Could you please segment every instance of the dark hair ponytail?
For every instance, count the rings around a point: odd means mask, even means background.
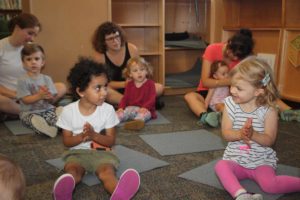
[[[230,38],[229,39],[227,43],[227,49],[231,50],[234,56],[237,56],[240,60],[252,54],[253,54],[254,43],[251,30],[247,29],[240,29],[237,33]]]
[[[244,35],[246,37],[248,37],[252,39],[252,34],[251,30],[243,28],[239,30],[239,34]]]

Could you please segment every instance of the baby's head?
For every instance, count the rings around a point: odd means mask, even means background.
[[[12,160],[10,159],[6,156],[2,154],[0,154],[0,199],[19,200],[24,199],[25,190],[26,186],[25,179],[24,175],[19,165]]]
[[[127,61],[127,65],[125,69],[123,71],[123,76],[124,78],[128,78],[132,79],[134,78],[133,75],[134,71],[138,69],[142,69],[145,70],[145,77],[148,78],[152,78],[153,74],[153,69],[151,65],[142,57],[132,57]]]
[[[45,56],[44,49],[39,45],[35,43],[26,43],[21,51],[21,57],[23,64],[24,68],[28,71],[35,73],[36,72],[40,72],[41,70],[44,66],[45,62]]]
[[[106,87],[108,83],[109,80],[105,64],[95,62],[90,58],[81,57],[79,60],[70,71],[69,75],[68,75],[67,79],[70,84],[70,89],[74,97],[77,99],[82,97],[81,94],[83,92],[89,87],[91,82],[96,78],[100,77],[104,78],[104,82],[100,87],[100,88],[93,88],[96,90],[100,89],[105,86]]]
[[[219,80],[224,79],[228,77],[229,68],[225,62],[223,61],[216,61],[211,64],[210,78],[213,78]]]

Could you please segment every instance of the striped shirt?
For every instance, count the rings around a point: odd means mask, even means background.
[[[251,146],[250,150],[247,146],[242,140],[239,141],[229,142],[225,150],[223,157],[224,160],[231,160],[236,162],[242,166],[249,169],[254,169],[259,166],[263,165],[267,165],[271,166],[276,169],[277,165],[277,161],[276,152],[272,148],[263,146],[253,141],[250,141]],[[264,126],[265,116],[269,109],[269,107],[262,107],[264,106],[259,107],[255,110],[249,113],[245,112],[241,109],[240,105],[234,102],[231,96],[230,96],[225,99],[225,109],[227,110],[229,117],[232,120],[233,124],[232,130],[240,130],[243,126],[248,118],[252,118],[252,125],[254,130],[259,133],[264,134]]]

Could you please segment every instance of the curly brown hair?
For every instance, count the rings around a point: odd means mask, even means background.
[[[115,33],[119,33],[121,41],[121,46],[125,46],[124,45],[126,41],[126,37],[124,32],[122,28],[118,25],[112,22],[108,21],[99,25],[97,29],[95,31],[92,38],[92,44],[95,51],[100,53],[104,53],[107,51],[107,47],[105,41],[105,36],[111,34]]]

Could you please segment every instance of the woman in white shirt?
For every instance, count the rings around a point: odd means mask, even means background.
[[[32,42],[41,30],[41,25],[38,19],[33,14],[23,13],[10,20],[9,24],[9,30],[11,31],[11,35],[5,38],[0,40],[0,112],[12,114],[19,114],[20,109],[16,95],[16,91],[17,79],[21,76],[25,74],[22,63],[20,53],[23,47],[23,45],[29,42]],[[57,99],[63,96],[66,92],[66,86],[62,83],[55,83],[56,88],[58,92]]]

